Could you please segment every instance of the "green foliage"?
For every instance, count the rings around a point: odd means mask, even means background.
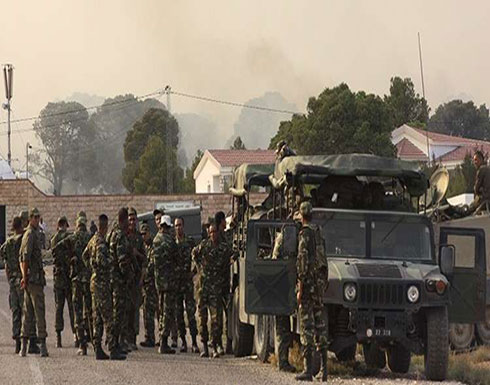
[[[390,94],[385,97],[385,101],[390,108],[393,119],[394,126],[398,127],[406,123],[418,127],[425,122],[427,122],[429,114],[429,108],[426,100],[415,93],[414,84],[410,78],[403,79],[397,76],[390,79]]]
[[[195,191],[195,181],[193,176],[194,172],[202,158],[204,154],[199,148],[194,158],[193,162],[190,168],[185,169],[185,176],[183,182],[182,192],[187,193],[194,193]]]
[[[449,178],[450,182],[448,186],[447,196],[448,198],[462,194],[467,192],[467,185],[465,177],[462,171],[461,166],[458,166],[454,169],[449,171]]]
[[[245,145],[242,141],[241,137],[239,136],[237,136],[233,143],[233,144],[230,148],[230,149],[235,150],[244,150],[246,149]]]
[[[285,139],[298,154],[306,155],[311,154],[360,153],[369,153],[377,155],[394,157],[396,152],[391,140],[391,132],[393,128],[393,122],[390,110],[386,104],[380,97],[362,92],[352,92],[346,84],[342,84],[332,89],[326,89],[317,97],[312,97],[307,104],[307,115],[294,115],[290,121],[281,122],[278,133],[271,140],[269,148],[273,149],[280,140]]]
[[[441,105],[436,109],[435,114],[429,119],[429,127],[431,131],[456,136],[484,140],[490,140],[490,124],[489,111],[485,104],[478,107],[471,101],[467,102],[459,100],[454,100]]]
[[[170,166],[173,171],[174,192],[179,192],[182,187],[183,173],[177,163],[177,151],[179,132],[177,121],[165,110],[152,108],[145,113],[141,119],[135,123],[132,129],[128,132],[124,145],[124,152],[125,166],[122,173],[124,186],[131,192],[138,193],[166,193],[167,180],[166,176],[167,158],[170,151]],[[167,145],[167,135],[170,135],[170,149]]]
[[[461,165],[461,171],[464,177],[466,184],[465,192],[468,193],[473,193],[476,175],[476,170],[472,162],[472,155],[474,154],[466,154],[466,155],[462,164]]]

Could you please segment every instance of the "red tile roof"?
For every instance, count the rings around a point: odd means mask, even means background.
[[[427,156],[422,151],[406,138],[404,138],[396,144],[397,152],[399,158],[406,159],[421,159],[426,160]]]
[[[443,155],[436,159],[438,161],[445,162],[458,161],[462,162],[467,154],[472,155],[476,150],[480,150],[484,153],[490,153],[490,143],[486,142],[481,142],[479,143],[474,143],[463,146],[460,146],[453,150]]]
[[[443,134],[429,131],[428,135],[431,140],[435,142],[442,143],[455,144],[479,142],[478,140],[471,139],[460,137]],[[427,131],[426,131],[422,129],[410,127],[412,128],[417,132],[425,136],[427,135]]]
[[[221,166],[228,167],[235,167],[240,165],[244,163],[257,164],[273,164],[275,160],[275,152],[272,150],[227,150],[219,149],[217,150],[208,150],[209,152],[216,160]]]

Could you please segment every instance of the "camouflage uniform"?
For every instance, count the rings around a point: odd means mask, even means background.
[[[113,299],[113,333],[116,345],[121,337],[122,327],[125,316],[127,292],[127,287],[126,283],[130,274],[131,266],[130,245],[126,234],[117,223],[108,235],[107,240],[109,246],[110,256],[113,263],[113,269],[111,282]]]
[[[191,253],[195,245],[193,239],[184,235],[182,242],[176,237],[176,241],[178,248],[178,261],[176,275],[176,279],[178,291],[176,299],[177,303],[176,309],[177,313],[176,317],[180,338],[185,339],[186,333],[186,329],[184,315],[184,303],[188,322],[190,335],[194,338],[197,334],[197,325],[195,316],[196,310],[196,305],[194,295],[194,289],[193,276],[191,269],[192,258]]]
[[[69,250],[61,247],[53,251],[54,247],[61,241],[69,235],[69,233],[63,230],[59,230],[51,239],[51,245],[54,261],[53,273],[54,283],[54,292],[56,309],[55,328],[56,332],[61,332],[64,328],[64,319],[63,314],[65,302],[66,301],[68,308],[71,328],[73,333],[75,333],[74,318],[74,314],[72,300],[72,294],[70,278],[70,267]]]
[[[152,244],[148,245],[145,245],[146,253],[148,257],[148,262],[146,272],[143,283],[143,317],[145,332],[145,341],[155,342],[155,317],[158,305],[158,298],[155,283],[155,277],[154,262],[151,251],[152,249]]]
[[[233,253],[226,242],[218,242],[216,246],[211,239],[203,240],[192,252],[193,261],[197,267],[199,275],[198,307],[200,320],[200,331],[202,342],[206,345],[209,339],[209,334],[207,325],[208,317],[208,309],[211,317],[211,334],[213,346],[220,346],[223,330],[223,309],[222,294],[225,278],[223,274],[225,264],[229,267],[229,261]]]
[[[135,249],[137,252],[136,256],[132,251],[133,272],[134,270],[133,279],[128,282],[129,305],[127,309],[128,310],[127,314],[128,324],[125,335],[127,341],[131,341],[134,343],[139,332],[139,310],[141,306],[142,298],[142,294],[140,284],[143,270],[146,269],[147,262],[145,246],[142,236],[138,231],[129,231],[128,238],[131,250]]]
[[[160,331],[160,340],[165,342],[168,338],[170,334],[172,325],[175,321],[175,289],[176,285],[174,269],[176,265],[178,252],[176,243],[169,232],[159,232],[155,237],[153,241],[152,258],[153,258],[155,274],[155,282],[158,295],[160,311],[159,329]]]
[[[103,331],[105,329],[108,347],[111,352],[114,352],[116,348],[116,343],[113,332],[113,306],[111,286],[111,277],[114,265],[109,252],[109,248],[103,236],[98,231],[90,240],[84,252],[84,260],[88,262],[91,268],[92,273],[90,282],[90,286],[92,298],[93,316],[94,323],[93,328],[93,344],[97,347],[101,347]]]
[[[7,238],[6,242],[0,248],[1,259],[4,259],[7,278],[9,285],[9,304],[12,315],[12,338],[16,339],[20,337],[21,326],[22,322],[22,311],[24,299],[24,293],[21,288],[20,283],[22,276],[19,264],[19,252],[22,240],[22,234],[14,234]]]
[[[224,332],[228,340],[228,312],[230,304],[230,300],[231,296],[230,291],[231,271],[230,264],[230,255],[223,254],[224,260],[222,261],[223,271],[222,269],[223,278],[223,282],[221,294],[221,299],[225,318],[224,321]],[[225,231],[220,233],[220,242],[226,243],[227,247],[231,250],[233,246],[232,231]],[[228,348],[231,348],[231,345],[228,341],[230,345]]]

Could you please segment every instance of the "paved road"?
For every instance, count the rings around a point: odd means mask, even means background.
[[[48,285],[45,290],[47,311],[49,357],[29,356],[23,359],[15,355],[11,334],[10,312],[8,305],[8,286],[3,269],[0,273],[0,367],[0,385],[19,385],[30,384],[35,385],[68,384],[72,385],[133,384],[151,385],[156,384],[221,384],[225,385],[236,384],[296,384],[292,375],[280,373],[270,365],[262,364],[251,358],[237,358],[203,359],[192,353],[161,356],[153,349],[140,349],[136,352],[130,354],[126,362],[95,361],[92,350],[87,357],[76,356],[76,350],[73,346],[71,331],[65,331],[63,336],[64,348],[59,350],[54,347],[54,301],[52,280],[48,278]],[[330,383],[343,384],[423,384],[423,382],[409,379],[394,379],[386,374],[384,379],[369,378],[351,379],[332,377]],[[51,269],[47,267],[48,277]],[[69,319],[66,313],[65,322]]]

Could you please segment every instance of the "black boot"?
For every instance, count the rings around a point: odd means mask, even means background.
[[[304,361],[304,371],[300,374],[296,376],[296,380],[299,381],[309,381],[309,382],[313,381],[312,368],[312,353],[310,350],[309,352],[305,352]]]
[[[287,372],[292,373],[296,372],[296,371],[295,367],[291,365],[288,361],[284,361],[286,362],[280,362],[279,365],[279,371]]]
[[[21,349],[19,353],[20,356],[22,357],[26,357],[27,353],[28,338],[24,338],[24,336],[21,340]]]
[[[200,353],[200,357],[204,357],[205,358],[209,357],[209,350],[208,343],[207,341],[203,341],[203,350],[201,354]]]
[[[61,331],[57,331],[56,342],[56,348],[62,348],[62,342]]]
[[[75,348],[79,348],[80,344],[79,340],[76,334],[74,334],[74,346]]]
[[[82,356],[86,356],[87,354],[87,341],[85,338],[81,338],[83,339],[80,339],[80,346],[77,352],[78,355]]]
[[[122,354],[116,349],[112,351],[111,351],[109,356],[110,360],[124,360],[126,359],[126,355]]]
[[[200,350],[199,350],[196,338],[196,335],[193,335],[192,338],[192,352],[195,353],[200,353]]]
[[[185,353],[187,353],[188,348],[187,345],[185,337],[183,337],[181,338],[182,344],[180,351],[180,352]]]
[[[28,353],[31,354],[40,354],[40,350],[38,345],[37,344],[37,337],[31,337],[30,339],[29,337],[29,342]]]
[[[43,357],[48,357],[49,355],[47,349],[46,342],[46,338],[42,338],[40,344],[40,356]]]
[[[316,377],[316,379],[320,381],[321,382],[327,382],[328,373],[327,360],[328,352],[327,354],[327,349],[323,349],[325,350],[321,350],[321,366],[320,371]]]
[[[100,344],[96,344],[94,348],[96,361],[97,360],[108,360],[109,358],[109,357],[103,350],[101,345]]]
[[[175,354],[175,350],[171,348],[168,344],[168,339],[166,338],[162,338],[160,342],[159,353],[162,354]]]
[[[155,342],[153,338],[153,340],[148,338],[147,337],[144,341],[140,342],[140,345],[143,347],[155,347]]]
[[[15,340],[16,341],[15,354],[19,354],[19,353],[21,349],[21,339],[20,337],[16,337]]]
[[[227,338],[226,344],[226,348],[225,353],[228,355],[232,355],[233,353],[232,340],[231,338]]]

